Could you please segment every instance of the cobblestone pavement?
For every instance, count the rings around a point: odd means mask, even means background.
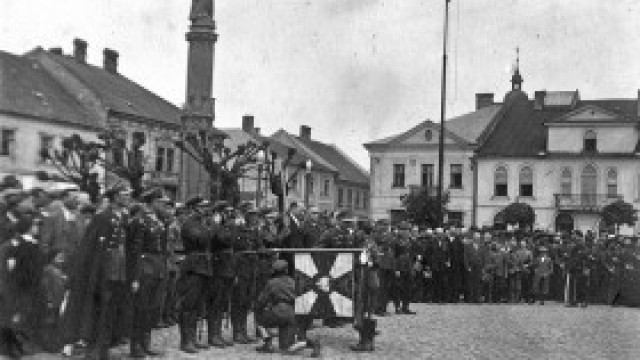
[[[376,353],[358,354],[349,351],[348,346],[357,342],[357,334],[350,325],[340,328],[314,328],[308,335],[323,342],[323,359],[539,359],[640,359],[640,309],[593,306],[586,308],[566,308],[558,304],[536,305],[444,305],[416,304],[411,306],[418,315],[392,315],[378,319],[381,333],[376,340]],[[290,356],[257,354],[254,350],[255,345],[237,345],[232,348],[212,350],[188,357],[177,350],[179,340],[176,327],[154,332],[154,348],[165,349],[164,359],[260,359],[297,358]],[[126,347],[113,351],[115,359],[126,359]],[[49,355],[37,355],[29,359],[56,359],[60,357]],[[308,350],[299,356],[309,356]]]

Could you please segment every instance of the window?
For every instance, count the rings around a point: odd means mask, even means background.
[[[363,195],[363,209],[368,209],[368,192],[364,192]]]
[[[173,148],[167,148],[166,153],[166,171],[169,172],[173,172],[174,163],[175,159],[175,149]]]
[[[343,207],[344,203],[344,193],[343,188],[338,188],[338,207]]]
[[[523,167],[520,171],[519,177],[520,183],[520,197],[533,197],[533,173],[530,167],[526,166],[528,167]]]
[[[448,223],[456,227],[463,227],[463,221],[464,213],[462,212],[455,211],[451,211],[449,212],[448,213]]]
[[[165,154],[165,148],[163,147],[157,147],[155,171],[160,172],[162,172],[164,168]]]
[[[595,132],[591,130],[589,130],[585,132],[584,139],[584,151],[587,152],[596,152],[597,150],[597,137]]]
[[[423,164],[421,165],[422,175],[422,186],[425,187],[429,188],[433,187],[434,183],[433,181],[434,177],[434,165],[432,164]]]
[[[50,135],[45,134],[41,134],[40,137],[40,159],[41,163],[46,161],[46,157],[42,156],[42,154],[46,152],[48,153],[53,147],[54,137]]]
[[[462,165],[460,164],[451,164],[450,167],[450,185],[449,187],[453,189],[462,189]]]
[[[0,156],[13,156],[15,151],[15,129],[1,129],[0,146]]]
[[[348,208],[352,208],[353,206],[353,191],[352,189],[348,189],[347,192],[347,206]]]
[[[572,192],[572,174],[570,169],[566,168],[562,170],[561,179],[561,196],[564,197],[570,197]]]
[[[329,196],[330,182],[329,180],[325,180],[323,190],[321,195],[325,197],[327,197]]]
[[[355,194],[356,195],[355,200],[355,208],[358,209],[359,209],[360,205],[360,192],[358,191],[356,191]]]
[[[394,164],[393,167],[393,182],[392,186],[395,188],[400,188],[405,187],[405,164]]]
[[[112,151],[112,156],[114,165],[119,166],[124,166],[125,150],[127,145],[126,143],[126,139],[122,138],[115,139],[114,149],[113,147]]]
[[[299,190],[298,174],[294,174],[296,175],[292,177],[291,181],[291,185],[290,187],[293,191],[298,192]]]
[[[613,169],[613,168],[608,170],[607,175],[607,197],[610,198],[615,198],[618,196],[617,191],[617,173],[616,169]]]
[[[433,134],[431,130],[426,130],[425,133],[425,140],[429,142],[430,141],[433,139]]]
[[[496,169],[494,176],[494,195],[498,197],[504,197],[508,196],[508,178],[507,169],[503,166],[501,166]]]
[[[310,195],[314,194],[314,179],[312,174],[309,174],[308,177],[309,181],[308,182],[309,189],[308,191]]]

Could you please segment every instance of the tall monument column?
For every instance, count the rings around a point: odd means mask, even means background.
[[[215,107],[212,95],[214,60],[214,50],[217,37],[214,16],[214,5],[213,0],[193,0],[189,18],[191,23],[190,28],[186,35],[186,39],[189,43],[186,88],[186,98],[181,120],[183,141],[187,133],[196,134],[202,147],[212,148],[218,137],[214,129]],[[197,194],[209,198],[210,186],[209,175],[200,164],[182,151],[181,171],[180,198],[184,202]]]

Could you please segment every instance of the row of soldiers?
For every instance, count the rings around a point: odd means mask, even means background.
[[[383,228],[373,234],[378,251],[377,266],[381,283],[377,312],[384,316],[389,302],[393,301],[397,313],[407,313],[407,304],[412,301],[419,302],[450,303],[460,302],[513,303],[552,300],[564,302],[569,306],[593,304],[639,304],[638,291],[640,264],[640,244],[635,239],[611,236],[595,239],[592,235],[568,234],[564,235],[528,232],[501,232],[487,233],[456,231],[435,233],[429,230]]]
[[[160,189],[149,189],[133,202],[130,188],[119,186],[106,190],[100,204],[91,204],[85,194],[72,188],[55,191],[38,189],[24,190],[21,183],[8,176],[0,185],[0,352],[16,357],[39,350],[60,351],[68,356],[80,348],[84,350],[86,358],[108,359],[109,348],[128,342],[131,356],[137,358],[159,354],[151,345],[152,328],[177,322],[180,330],[180,349],[189,354],[210,347],[221,347],[256,342],[249,336],[255,329],[247,329],[247,318],[260,291],[270,276],[272,263],[277,255],[264,249],[276,247],[353,247],[358,236],[331,219],[314,214],[304,214],[295,206],[284,216],[272,210],[234,209],[224,202],[212,203],[198,196],[181,206],[170,201]],[[222,336],[222,325],[233,327],[231,340]]]

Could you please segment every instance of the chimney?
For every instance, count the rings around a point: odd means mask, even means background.
[[[476,96],[476,110],[478,110],[488,106],[493,105],[494,101],[494,94],[492,93],[477,93]]]
[[[49,52],[56,55],[63,55],[63,51],[61,47],[53,47],[49,49]]]
[[[74,46],[74,51],[73,55],[76,61],[83,64],[86,64],[87,49],[88,43],[84,40],[77,38],[75,38],[73,42]]]
[[[249,133],[253,133],[254,131],[254,116],[252,115],[244,115],[242,118],[242,130],[245,132]]]
[[[117,74],[118,72],[118,59],[119,55],[117,51],[107,48],[105,48],[103,52],[103,66],[104,70],[113,74]]]
[[[306,125],[301,125],[300,128],[300,132],[299,136],[304,139],[311,139],[311,127],[310,127]]]
[[[540,110],[544,108],[544,100],[546,96],[546,90],[541,90],[543,91],[535,91],[534,96],[534,109],[536,110]]]

